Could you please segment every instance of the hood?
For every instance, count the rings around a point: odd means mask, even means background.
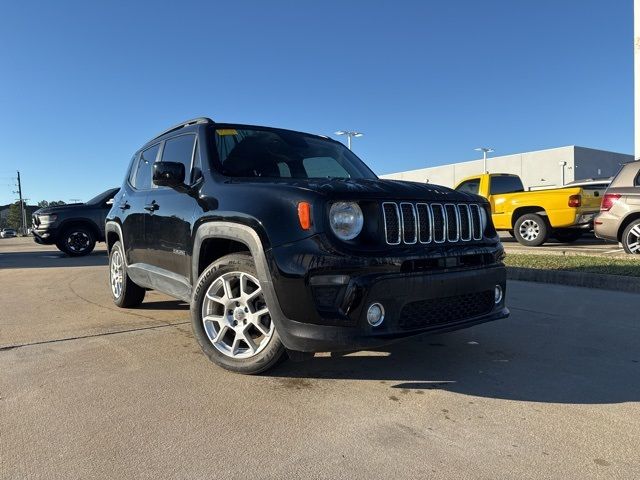
[[[67,204],[63,205],[46,207],[39,209],[34,212],[34,215],[46,215],[53,214],[80,207],[86,205],[82,203],[75,203],[73,204]]]
[[[439,185],[405,181],[381,179],[288,179],[260,178],[248,180],[235,179],[230,181],[234,183],[249,183],[257,185],[274,185],[295,187],[317,193],[328,197],[346,199],[365,199],[431,201],[471,201],[476,202],[485,200],[475,195],[459,192]]]

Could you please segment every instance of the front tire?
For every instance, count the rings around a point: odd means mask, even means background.
[[[78,226],[76,227],[69,227],[63,231],[56,245],[60,250],[70,256],[85,256],[92,252],[95,246],[96,241],[93,233],[89,228],[82,226]]]
[[[233,254],[223,257],[208,267],[201,275],[196,284],[191,304],[192,329],[204,354],[213,362],[224,369],[243,374],[258,374],[275,366],[284,356],[285,350],[270,314],[257,274],[253,259],[247,254]]]
[[[118,307],[125,308],[132,308],[140,305],[145,297],[146,290],[133,282],[129,277],[127,273],[124,253],[121,242],[117,240],[112,247],[109,256],[109,269],[110,275],[109,277],[113,301]]]
[[[635,220],[630,223],[625,229],[622,236],[622,244],[624,249],[626,253],[631,254],[640,254],[640,220]]]
[[[539,246],[545,243],[548,238],[550,229],[547,220],[543,217],[537,214],[525,214],[517,219],[514,226],[514,234],[517,241],[521,244],[527,246]]]

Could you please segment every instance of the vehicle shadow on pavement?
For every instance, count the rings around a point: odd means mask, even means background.
[[[180,300],[167,300],[165,301],[144,301],[143,303],[136,307],[136,310],[189,310],[190,307],[189,304]]]
[[[12,252],[8,253],[0,253],[0,269],[46,268],[73,267],[102,266],[108,265],[107,251],[95,251],[88,255],[80,257],[71,257],[59,251]]]
[[[590,344],[581,339],[582,335],[569,335],[561,337],[551,329],[541,332],[538,325],[514,319],[513,323],[498,322],[444,335],[421,337],[372,351],[316,357],[303,363],[285,362],[270,373],[275,377],[329,379],[374,380],[389,386],[389,395],[423,389],[444,390],[472,396],[522,401],[583,404],[603,404],[640,401],[640,352],[632,347],[626,349],[615,343],[605,343],[610,334],[601,336],[599,330],[607,327],[585,319],[584,327],[594,341]]]

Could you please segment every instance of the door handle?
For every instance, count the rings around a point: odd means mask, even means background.
[[[125,210],[130,208],[130,204],[126,201],[122,202],[117,206],[122,210]]]
[[[144,206],[144,209],[148,211],[153,212],[159,209],[159,205],[154,201],[153,200],[151,204],[148,204]]]

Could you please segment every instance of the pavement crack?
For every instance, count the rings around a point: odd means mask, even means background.
[[[47,340],[18,344],[0,346],[0,352],[24,347],[41,345],[52,344],[69,341],[107,336],[142,331],[159,329],[178,326],[191,323],[188,320],[183,322],[171,323],[142,327],[133,328],[100,333],[84,335],[69,337]]]
[[[145,315],[127,310],[128,309],[115,308],[104,305],[89,299],[85,297],[79,293],[74,289],[72,285],[81,275],[77,275],[69,281],[68,286],[72,293],[82,300],[90,304],[98,307],[107,310],[124,314],[152,320],[157,321],[157,319],[151,316]],[[167,325],[171,325],[168,322]]]

